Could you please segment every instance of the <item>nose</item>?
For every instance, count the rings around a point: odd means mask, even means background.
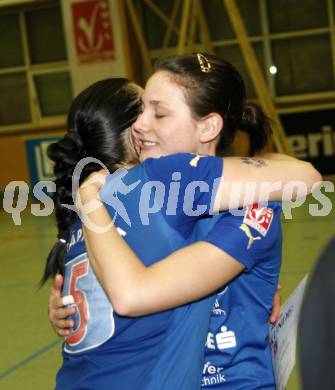
[[[141,113],[133,124],[132,129],[133,135],[139,137],[140,135],[145,133],[148,132],[149,128],[146,120],[145,117],[144,113]]]

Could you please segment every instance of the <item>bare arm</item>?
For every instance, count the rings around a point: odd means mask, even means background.
[[[252,159],[253,164],[246,164],[247,159],[231,158],[225,158],[225,179],[236,180],[251,180],[252,175],[256,175],[257,180],[282,180],[285,170],[289,173],[284,179],[286,184],[289,180],[304,180],[310,191],[311,184],[322,179],[319,173],[308,163],[294,159],[292,157],[275,153],[273,154],[260,156],[259,158],[263,159],[268,168],[273,167],[275,171],[267,170],[265,175],[263,164],[259,167],[258,159]],[[197,250],[191,250],[188,255],[189,247],[175,253],[176,256],[174,266],[178,268],[177,260],[179,256],[184,258],[185,253],[189,263],[183,263],[186,267],[185,276],[178,272],[178,276],[181,280],[177,288],[184,286],[185,279],[190,279],[191,284],[193,284],[193,279],[188,277],[188,273],[199,256],[198,250],[204,250],[206,254],[200,255],[200,261],[197,265],[201,266],[203,258],[208,253],[208,258],[214,256],[214,262],[219,261],[219,268],[223,270],[227,261],[227,274],[223,275],[222,281],[220,272],[214,275],[220,278],[208,281],[213,284],[204,287],[212,291],[226,283],[235,275],[242,271],[243,266],[217,248],[205,243],[199,243],[193,246]],[[50,295],[49,312],[49,319],[55,330],[60,335],[68,334],[68,328],[72,326],[72,321],[66,318],[74,312],[74,308],[64,308],[61,299],[61,290],[59,287],[59,293]],[[129,290],[131,295],[127,297],[122,296],[120,300],[116,294],[113,305],[118,308],[120,312],[129,313],[136,315],[144,314],[155,311],[152,301],[148,307],[141,308],[139,304],[133,311],[132,305],[137,305],[136,300],[140,296],[138,295],[139,287],[135,287],[137,282],[135,279],[135,284],[130,286]],[[110,280],[108,274],[104,275],[104,264],[99,265],[91,252],[92,261],[95,268],[100,276],[100,280],[108,291],[111,298],[113,294],[109,287]],[[144,267],[142,263],[136,264],[138,260],[134,254],[118,235],[112,238],[123,245],[118,250],[125,250],[124,258],[129,252],[131,261],[134,263],[134,271],[138,265],[143,273]],[[208,265],[206,261],[204,272],[200,272],[201,276],[199,293],[206,293],[202,285],[204,280],[206,283],[210,278],[206,276],[208,271]],[[222,191],[222,204],[219,203],[219,208],[227,208],[228,201],[226,200],[229,194],[226,190],[226,196]],[[160,305],[166,305],[165,308],[174,306],[167,300],[159,303],[156,307],[159,311]],[[271,321],[275,321],[280,304],[276,304]],[[142,294],[149,294],[149,288],[153,291],[158,286],[149,285],[148,290]],[[187,295],[187,299],[191,299],[193,292],[187,291],[185,286],[184,288]],[[159,266],[156,264],[151,274],[159,273]],[[179,302],[184,303],[181,297],[173,297],[176,303]],[[275,197],[269,199],[281,199],[281,190]],[[106,247],[107,252],[104,253],[104,256],[114,249]],[[169,297],[170,291],[166,291],[166,297]],[[90,238],[90,234],[86,242],[88,245]],[[168,280],[166,279],[165,285],[168,286]],[[169,259],[175,259],[172,254]],[[136,272],[132,278],[136,279]],[[144,278],[139,281],[143,284]],[[128,263],[131,269],[132,263]],[[160,297],[160,291],[156,295]],[[107,243],[110,238],[106,237]],[[278,293],[276,299],[278,302]],[[222,256],[223,262],[220,261]],[[123,291],[127,291],[124,287]]]
[[[85,237],[91,263],[100,281],[113,304],[114,308],[121,314],[128,315],[140,315],[163,310],[198,299],[214,291],[231,280],[243,269],[243,265],[221,250],[207,243],[199,242],[189,247],[178,251],[150,267],[145,267],[135,254],[119,236],[114,227],[104,233],[97,233],[84,227]],[[283,181],[285,184],[290,179],[300,179],[302,172],[310,165],[288,157],[287,163],[284,156],[283,160],[261,160],[233,158],[226,158],[223,171],[225,180],[235,178],[243,180],[247,175],[257,183],[270,178],[278,179],[283,176],[283,161],[286,169],[290,168],[296,172],[287,174]],[[101,207],[90,214],[90,220],[97,226],[107,226],[111,224],[110,217],[105,207]],[[97,196],[97,189],[93,189],[89,186],[81,190],[81,197],[84,203],[89,201]],[[227,189],[223,186],[223,191],[218,190],[216,201],[220,199],[219,208],[228,208],[228,197]],[[311,186],[313,181],[320,178],[312,167],[307,185]],[[260,195],[260,200],[269,200],[262,198]],[[282,190],[277,190],[280,195]]]
[[[117,313],[121,315],[138,316],[160,311],[199,299],[215,291],[227,283],[242,271],[244,266],[220,249],[209,243],[199,242],[175,252],[164,259],[148,267],[145,266],[118,233],[114,226],[104,233],[95,232],[84,225],[84,233],[86,245],[91,264],[98,278]],[[110,226],[111,218],[102,203],[99,208],[89,214],[90,221],[99,226]],[[88,187],[80,191],[81,199],[84,204],[97,195]]]
[[[245,206],[249,204],[270,201],[292,200],[295,196],[296,190],[293,185],[290,190],[287,185],[295,181],[306,189],[306,195],[311,192],[313,185],[323,179],[320,174],[310,163],[296,159],[292,157],[280,154],[274,153],[265,155],[266,158],[234,157],[225,158],[223,167],[222,178],[216,194],[214,206],[214,211],[226,210],[230,208],[235,208]],[[245,185],[250,182],[249,187]]]

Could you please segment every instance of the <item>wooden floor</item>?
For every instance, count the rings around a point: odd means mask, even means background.
[[[4,212],[0,212],[0,259],[1,263],[0,284],[0,311],[1,315],[0,330],[2,337],[2,346],[0,356],[0,390],[44,390],[53,389],[55,376],[61,362],[60,354],[61,348],[61,341],[52,331],[47,319],[47,301],[49,293],[49,286],[38,291],[37,285],[43,269],[45,258],[55,239],[55,231],[53,219],[49,217],[34,217],[29,212],[25,212],[22,217],[22,226],[14,226],[11,216]],[[306,273],[310,271],[321,249],[335,232],[335,196],[331,193],[332,207],[331,213],[325,217],[311,217],[308,212],[308,204],[317,202],[311,198],[302,206],[294,210],[292,220],[283,220],[284,241],[283,256],[283,265],[281,279],[284,299],[290,294]],[[298,375],[294,372],[288,384],[287,390],[299,390]]]

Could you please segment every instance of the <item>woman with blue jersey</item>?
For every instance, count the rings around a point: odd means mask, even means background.
[[[218,221],[206,219],[196,224],[197,238],[215,245],[211,249],[201,242],[178,252],[149,268],[144,267],[132,252],[120,243],[118,248],[118,235],[110,232],[103,235],[93,233],[86,229],[93,267],[113,304],[121,314],[135,316],[169,308],[171,304],[178,305],[197,299],[219,286],[225,284],[219,275],[228,275],[227,254],[240,263],[240,273],[215,299],[207,340],[202,382],[202,387],[230,388],[271,389],[275,387],[269,345],[267,339],[269,313],[280,270],[281,250],[280,209],[278,204],[271,207],[248,207],[240,217],[228,213],[221,215]],[[144,159],[151,156],[158,157],[175,149],[189,147],[187,143],[195,142],[192,137],[180,139],[179,130],[175,135],[171,130],[173,124],[176,130],[193,125],[190,119],[187,123],[186,108],[182,106],[184,95],[194,97],[192,91],[180,91],[175,85],[177,81],[185,87],[182,77],[178,79],[175,73],[168,74],[166,68],[172,60],[168,59],[163,71],[156,73],[148,82],[143,96],[144,110],[133,126]],[[188,378],[198,378],[195,361],[196,350],[193,326],[199,318],[204,319],[206,311],[196,312],[197,304],[193,304],[190,311],[175,310],[178,326],[168,328],[167,333],[149,383],[154,388],[197,388]],[[102,210],[94,216],[96,222],[110,224],[109,215]],[[108,189],[113,185],[108,182],[101,195],[102,200],[108,203]],[[88,202],[96,189],[83,189],[83,194]],[[182,59],[179,55],[175,60],[174,66]],[[184,109],[183,115],[176,118],[177,113]],[[172,136],[176,137],[175,142],[170,144]],[[219,254],[218,247],[225,251]],[[191,365],[189,356],[194,357]],[[117,259],[116,252],[122,257]],[[210,228],[216,222],[215,229]],[[224,178],[229,181],[229,176]]]
[[[142,287],[143,288],[147,286],[149,290],[149,294],[144,288],[143,293],[136,288],[135,291],[132,286],[140,286],[135,283],[137,279],[130,279],[129,283],[125,285],[123,277],[117,278],[121,283],[122,280],[121,286],[117,287],[114,283],[110,283],[110,288],[108,283],[109,277],[103,276],[108,274],[108,270],[101,273],[99,273],[99,262],[96,262],[96,273],[101,279],[103,285],[106,290],[107,294],[113,302],[113,305],[117,307],[120,314],[129,315],[139,315],[161,310],[200,298],[218,288],[240,272],[245,268],[252,268],[252,263],[249,259],[249,264],[247,264],[247,260],[241,261],[235,261],[233,257],[226,253],[217,248],[217,246],[222,247],[217,244],[214,238],[209,238],[208,241],[213,244],[198,243],[194,252],[198,253],[200,249],[205,250],[206,256],[206,265],[204,262],[200,263],[195,263],[200,266],[193,271],[196,271],[188,274],[185,272],[183,267],[189,267],[189,263],[194,260],[195,253],[190,257],[187,256],[187,252],[182,253],[182,258],[185,259],[185,264],[175,263],[172,258],[162,262],[160,266],[155,267],[155,266],[146,268],[141,271],[137,262],[137,265],[133,262],[130,267],[140,272],[140,276],[142,271],[150,270],[151,274],[150,278],[157,281],[161,280],[156,275],[160,275],[168,279],[164,279],[164,283],[160,282],[156,286],[151,283],[147,283],[150,279],[143,279],[142,282],[146,281]],[[223,124],[222,116],[214,111],[213,112],[209,111],[208,116],[205,112],[200,119],[192,118],[190,116],[191,111],[188,104],[186,97],[191,98],[187,94],[187,84],[183,85],[184,90],[180,88],[176,82],[183,80],[176,78],[174,80],[172,71],[165,70],[165,73],[161,71],[157,76],[161,76],[155,80],[160,83],[158,84],[163,86],[160,88],[166,91],[172,88],[173,92],[173,99],[175,99],[179,105],[178,110],[181,111],[184,109],[180,118],[176,118],[174,110],[168,105],[164,105],[164,99],[149,98],[147,102],[149,109],[147,111],[146,100],[146,94],[144,97],[144,103],[145,105],[143,114],[140,116],[139,121],[134,128],[137,137],[139,134],[138,140],[139,147],[140,145],[142,158],[149,157],[148,154],[152,152],[154,157],[157,157],[162,155],[172,153],[173,146],[169,146],[168,139],[173,143],[177,153],[182,150],[178,148],[188,149],[193,152],[197,152],[198,151],[202,153],[213,154],[213,145],[216,146],[218,144],[219,134],[222,128]],[[171,165],[172,170],[168,172],[174,174],[177,168],[182,169],[181,179],[173,179],[176,181],[180,182],[182,187],[186,190],[186,182],[195,179],[200,179],[191,169],[191,174],[190,171],[191,161],[194,165],[199,166],[199,172],[211,183],[217,175],[214,175],[214,172],[220,174],[220,166],[216,159],[185,156],[182,156],[184,160],[180,160],[177,165],[173,166],[173,159],[168,159],[158,160],[158,166],[155,171],[155,160],[149,161],[144,169],[146,180],[148,177],[148,172],[151,172],[151,177],[154,178],[164,179],[163,171]],[[157,363],[155,368],[155,373],[144,371],[150,366],[146,365],[136,368],[141,371],[137,373],[143,376],[141,378],[148,378],[145,383],[135,382],[139,386],[136,388],[146,388],[147,385],[152,385],[152,388],[156,388],[159,379],[157,376],[159,372],[158,367],[164,367],[167,361],[161,358],[162,354],[157,354],[157,343],[154,343],[154,346],[150,353],[150,347],[152,340],[145,337],[148,333],[141,334],[143,333],[136,334],[141,336],[140,338],[136,337],[132,340],[131,337],[123,338],[122,331],[119,335],[117,331],[122,328],[122,322],[123,320],[124,329],[131,325],[126,325],[123,317],[118,318],[120,325],[119,327],[114,324],[111,328],[114,326],[113,335],[114,341],[118,335],[119,337],[119,345],[116,341],[116,352],[121,353],[122,357],[122,346],[129,350],[129,345],[123,344],[128,340],[133,341],[133,349],[127,357],[131,356],[130,360],[125,362],[125,365],[131,366],[131,363],[138,362],[134,356],[143,353],[143,349],[136,350],[135,345],[136,345],[135,340],[139,341],[141,338],[147,343],[149,354],[154,354],[154,359]],[[238,121],[236,117],[234,119],[234,108],[239,100],[234,94],[234,92],[241,93],[240,98],[244,97],[242,92],[238,90],[241,89],[241,80],[236,75],[233,68],[224,63],[223,71],[225,71],[230,76],[225,79],[226,86],[221,91],[226,90],[232,94],[231,98],[226,101],[226,117],[224,121],[224,130],[228,129],[225,135],[227,145],[232,139],[237,126]],[[156,325],[164,325],[161,329],[164,329],[164,338],[166,335],[166,329],[176,329],[172,326],[178,324],[182,321],[189,318],[189,312],[194,308],[201,307],[199,302],[187,307],[180,308],[172,313],[162,313],[157,315],[155,324],[156,332],[158,328]],[[177,237],[179,245],[185,245],[190,237],[191,225],[196,218],[191,218],[188,216],[179,227],[178,224],[173,225],[172,218],[165,218],[164,220],[160,219],[160,223],[165,220],[165,228],[164,232],[172,232],[168,228],[174,227],[182,228],[180,229],[174,229],[174,231],[178,230],[179,236]],[[256,214],[263,218],[264,212],[253,208],[246,216],[244,223],[243,222],[244,228],[240,229],[244,235],[244,239],[248,240],[245,250],[250,250],[247,246],[253,247],[257,245],[252,242],[257,241],[257,238],[252,236],[254,232],[250,230],[250,226],[255,229],[256,224],[250,225],[251,216]],[[261,168],[263,162],[261,161],[243,160],[245,161],[238,161],[237,168],[239,171],[234,175],[240,175],[239,178],[243,176],[243,169],[247,167],[246,163],[251,163],[256,165],[252,167],[248,166],[249,173],[255,171],[255,179],[257,179],[257,170],[262,172],[258,175],[266,175],[267,168]],[[162,119],[170,116],[169,122],[162,123],[165,125],[165,129],[170,131],[165,133],[158,133],[158,128],[145,128],[143,124],[143,117],[148,122],[144,123],[147,126],[151,119],[152,124],[156,125],[155,120]],[[180,134],[181,133],[180,128],[178,129],[179,133],[178,134],[174,132],[175,139],[171,138],[171,120],[174,125],[177,119],[178,126],[184,126],[187,135],[184,139]],[[228,204],[224,202],[225,196],[221,200],[220,197],[225,192],[220,192],[223,186],[220,185],[216,196],[215,208],[219,209]],[[86,275],[87,270],[81,268],[84,259],[78,259],[79,265],[74,264],[76,271],[73,275],[79,275],[77,278],[84,277],[80,275]],[[214,70],[214,66],[219,67],[219,62],[215,63],[213,58],[210,63],[206,58],[207,63],[203,64],[205,60],[201,58],[202,62],[195,56],[195,60],[198,60],[198,66],[201,68],[199,72],[203,72],[201,66],[206,66],[210,65]],[[77,229],[76,234],[71,237],[69,253],[81,239],[81,233],[79,233],[80,229]],[[172,267],[171,269],[175,269],[174,267],[181,267],[180,277],[176,278],[176,272],[173,273],[174,277],[171,279],[170,274],[165,267]],[[147,245],[143,249],[145,254],[148,259],[148,264],[158,260],[157,256],[150,259],[150,255],[145,252],[151,252]],[[230,163],[225,160],[225,179],[229,179],[233,176],[233,172],[229,173],[229,165]],[[269,229],[270,223],[266,226],[260,224],[260,219],[255,218],[259,229],[263,228],[263,233]],[[119,290],[129,291],[127,292],[126,297],[133,296],[131,297],[138,296],[142,298],[140,299],[130,300],[122,295]],[[208,196],[204,196],[203,195],[194,200],[201,202],[207,202],[209,206],[209,200]],[[101,380],[108,380],[107,373],[109,367],[105,366],[105,372],[101,371]],[[75,338],[72,343],[75,349],[81,342],[80,336],[76,335],[80,338]],[[126,386],[125,379],[122,380],[120,375],[120,381],[115,388],[123,388],[120,386]],[[182,288],[182,296],[176,287],[171,289],[172,285],[168,283],[177,283],[175,287],[186,286]],[[166,349],[163,340],[161,340],[162,351],[168,351],[169,354],[173,350]],[[197,335],[203,333],[204,327],[204,323],[199,326],[200,331],[193,334]],[[100,256],[92,246],[92,250],[94,254],[91,259],[98,258]],[[168,253],[160,248],[158,248],[158,253],[163,257]],[[76,292],[73,283],[68,282],[67,285],[70,286],[69,290]],[[117,263],[113,264],[113,269],[114,275],[118,274],[117,268]],[[225,273],[223,271],[225,262],[229,264],[227,269],[233,270],[229,273],[226,268]],[[167,340],[173,340],[174,334],[173,332],[168,334]],[[210,302],[205,300],[200,303],[206,308]],[[271,223],[274,214],[272,212],[272,217],[265,215],[265,216]],[[282,162],[277,165],[284,169],[286,163]],[[134,368],[129,374],[136,375],[136,369]],[[140,221],[143,226],[143,221],[139,218],[137,227],[140,227]],[[250,125],[250,119],[244,118],[244,121]],[[159,286],[159,295],[153,293]],[[150,79],[148,87],[152,86],[152,81],[156,79]],[[122,370],[120,366],[115,368],[115,371]],[[165,113],[155,112],[158,110],[165,110]],[[107,359],[103,361],[102,366],[107,364]],[[185,339],[181,337],[179,331],[180,342]],[[180,387],[173,387],[176,388],[193,388],[191,387]],[[256,109],[250,112],[255,115]],[[180,213],[176,215],[180,217],[184,214]],[[121,227],[121,231],[125,233],[125,225],[123,230]],[[275,286],[274,279],[270,282]],[[81,329],[83,332],[84,337],[85,335],[85,329]],[[151,321],[144,326],[147,328]],[[106,341],[108,334],[103,337]],[[159,318],[157,317],[163,314],[163,318]],[[142,327],[138,325],[137,329],[142,329]],[[193,343],[195,343],[197,339],[192,339]],[[265,240],[258,239],[258,241],[264,242]],[[91,388],[104,388],[98,386],[94,387]],[[152,138],[153,134],[155,134],[156,138]],[[296,167],[292,161],[292,167]],[[68,368],[71,369],[71,361]],[[184,373],[184,378],[187,377],[186,373]],[[102,350],[102,354],[107,352]],[[164,161],[168,161],[169,162],[164,164]],[[105,252],[101,250],[102,255]],[[167,99],[170,103],[172,100]],[[224,141],[221,146],[225,145]],[[288,175],[285,180],[289,179]],[[185,381],[182,386],[186,385]],[[194,80],[186,80],[191,82]],[[292,176],[289,178],[293,178],[296,176]],[[267,210],[268,213],[271,214],[271,212]],[[207,228],[207,232],[211,229]],[[174,249],[178,249],[177,245]],[[121,268],[121,272],[125,272]],[[146,278],[149,276],[144,276],[142,277]],[[168,328],[164,327],[168,324]],[[177,353],[176,349],[173,353]],[[174,356],[170,356],[171,360]],[[222,84],[217,87],[222,87]],[[101,333],[100,330],[96,333]],[[195,133],[191,134],[193,130]],[[145,137],[142,136],[144,132]],[[85,153],[86,156],[90,154]],[[229,219],[225,221],[228,223]],[[232,229],[234,232],[234,225]],[[241,99],[240,103],[243,103]],[[186,181],[184,177],[185,173]],[[156,243],[155,237],[153,237]],[[176,383],[182,383],[177,381]],[[168,382],[164,382],[165,385]],[[199,75],[196,77],[200,78]],[[131,182],[126,184],[131,184]],[[127,238],[128,233],[126,233]],[[189,284],[191,284],[191,289]],[[76,351],[71,351],[75,353]],[[83,351],[78,351],[80,353]]]

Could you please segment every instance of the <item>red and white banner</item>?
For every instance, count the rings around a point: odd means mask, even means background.
[[[123,0],[62,0],[62,9],[69,64],[74,95],[75,96],[88,86],[99,80],[112,77],[132,77],[129,73],[129,51],[126,24],[124,18],[124,4]]]
[[[115,49],[112,26],[112,22],[109,7],[107,0],[94,0],[82,2],[73,3],[71,7],[72,15],[72,22],[77,58],[79,63],[94,63],[102,61],[109,61],[115,59]]]

